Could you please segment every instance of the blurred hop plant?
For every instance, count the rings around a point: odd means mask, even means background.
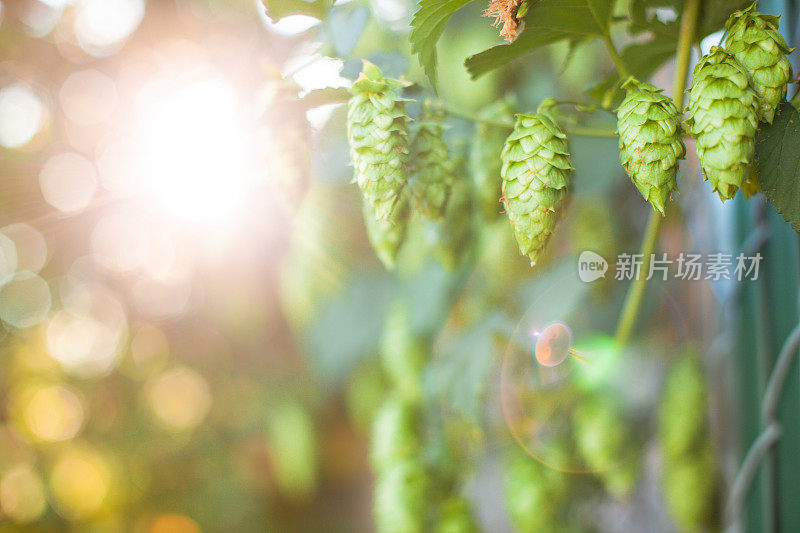
[[[541,105],[537,114],[519,114],[513,130],[508,138],[501,154],[502,164],[502,187],[503,201],[514,230],[520,252],[529,257],[533,266],[546,245],[562,213],[568,197],[573,167],[571,162],[566,135],[546,112],[556,101],[547,98]]]
[[[659,412],[659,433],[664,456],[664,468],[663,485],[668,506],[675,521],[683,531],[696,531],[707,525],[714,515],[717,483],[717,471],[706,419],[706,384],[700,365],[694,354],[688,353],[672,364],[667,376]]]
[[[564,527],[558,521],[558,512],[563,503],[568,489],[565,479],[565,474],[547,466],[517,448],[506,458],[504,492],[507,509],[511,523],[515,530],[521,533],[534,533],[544,531],[557,531]],[[563,464],[563,461],[556,461],[556,464]]]
[[[443,114],[426,112],[418,124],[412,142],[413,176],[409,183],[409,189],[416,206],[423,215],[431,219],[439,219],[444,216],[450,190],[453,183],[454,166],[450,156],[448,147],[444,139]]]
[[[472,241],[474,232],[473,221],[473,207],[469,184],[462,182],[457,182],[453,187],[446,211],[444,219],[430,224],[426,235],[432,245],[434,253],[446,269],[453,270],[459,266]]]
[[[474,521],[468,501],[462,497],[453,497],[448,499],[441,504],[441,516],[438,524],[436,528],[436,533],[478,533],[478,529]]]
[[[347,125],[352,162],[355,168],[355,178],[365,199],[372,207],[377,219],[387,219],[394,208],[407,181],[407,169],[409,149],[409,119],[405,110],[405,99],[400,97],[400,90],[408,84],[401,81],[384,77],[378,67],[364,60],[364,70],[351,89],[352,96],[348,105]]]
[[[384,218],[377,217],[372,205],[365,202],[362,209],[369,241],[377,257],[388,270],[393,270],[396,264],[398,252],[405,238],[407,230],[409,215],[408,203],[403,194],[396,209]]]
[[[482,212],[487,220],[495,220],[500,213],[501,183],[501,169],[502,163],[499,155],[503,148],[508,130],[486,122],[478,122],[475,127],[475,132],[470,146],[469,163],[470,172],[475,188],[476,196]],[[507,122],[511,124],[513,120],[513,113],[508,103],[504,101],[499,101],[487,107],[481,114],[481,118],[493,122]]]
[[[415,337],[411,327],[408,308],[403,302],[396,302],[389,311],[386,318],[380,343],[380,355],[382,366],[394,389],[402,398],[415,403],[421,402],[422,374],[426,362],[425,351],[422,345]]]
[[[422,533],[425,529],[425,511],[427,500],[427,476],[422,462],[416,458],[411,458],[393,463],[375,480],[374,513],[376,530],[381,533]]]
[[[749,84],[749,74],[732,55],[718,47],[714,47],[695,67],[689,97],[687,125],[690,133],[696,140],[696,149],[705,178],[723,201],[732,198],[748,177],[748,166],[753,158],[755,146],[755,135],[758,124],[758,110],[759,98]]]
[[[318,465],[318,445],[315,425],[310,413],[306,407],[294,401],[286,401],[273,406],[269,414],[267,426],[267,436],[268,450],[272,465],[274,482],[283,496],[289,499],[300,501],[306,500],[312,496],[317,487]]]
[[[396,463],[403,460],[419,457],[421,449],[418,433],[418,410],[409,402],[397,396],[392,396],[385,400],[375,418],[373,426],[370,456],[373,470],[379,477]]]
[[[638,474],[638,462],[631,454],[631,441],[618,404],[614,399],[607,395],[597,394],[584,399],[573,414],[573,425],[578,451],[586,463],[588,469],[595,471],[609,493],[617,497],[621,497],[629,493],[635,485]]]
[[[617,110],[620,156],[621,162],[634,184],[646,200],[650,202],[654,208],[663,214],[665,205],[672,191],[677,190],[676,178],[679,160],[685,156],[685,147],[681,139],[681,117],[672,100],[661,94],[662,91],[651,85],[631,78],[622,85],[628,93]]]
[[[733,13],[726,24],[727,36],[725,49],[744,67],[749,71],[751,78],[751,85],[761,99],[759,107],[759,118],[765,122],[772,123],[777,106],[785,96],[788,82],[792,79],[792,69],[786,55],[792,52],[778,30],[779,17],[760,14],[754,11],[755,3],[746,9]]]

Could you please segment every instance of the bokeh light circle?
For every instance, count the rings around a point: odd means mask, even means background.
[[[0,508],[4,514],[17,524],[25,524],[37,520],[44,512],[46,508],[46,496],[43,482],[40,475],[29,464],[19,464],[5,473],[0,481]]]
[[[98,513],[106,500],[111,486],[112,476],[109,464],[100,454],[88,448],[82,447],[76,447],[63,452],[57,459],[51,471],[50,478],[50,487],[55,509],[62,516],[71,520],[81,520],[89,518]]]
[[[46,281],[32,272],[23,271],[18,273],[14,278],[0,289],[0,318],[7,324],[20,329],[28,328],[37,325],[45,320],[50,310],[52,302],[50,288]]]
[[[148,381],[146,388],[146,400],[156,419],[162,427],[172,431],[182,431],[192,429],[202,422],[211,407],[212,399],[208,385],[202,376],[188,367],[179,367],[165,372]]]
[[[0,145],[9,148],[18,148],[27,144],[40,129],[43,121],[44,113],[44,108],[41,101],[30,87],[22,83],[17,83],[0,89]]]
[[[65,115],[73,122],[80,125],[87,126],[103,122],[110,117],[116,107],[118,98],[116,86],[113,80],[104,74],[94,69],[87,69],[70,74],[63,83],[58,94],[62,109]]]
[[[44,164],[39,176],[40,187],[45,201],[60,211],[67,213],[78,213],[87,207],[91,201],[97,186],[97,175],[93,164],[87,159],[76,153],[69,152],[52,156]]]
[[[21,271],[25,271],[37,273],[42,269],[46,262],[48,257],[47,243],[43,235],[37,230],[27,224],[21,223],[17,223],[3,227],[0,232],[12,241],[16,250],[16,268]]]
[[[597,305],[592,285],[582,282],[571,273],[545,279],[532,299],[531,303],[507,341],[501,364],[497,395],[497,402],[502,413],[502,431],[534,459],[558,471],[574,473],[597,473],[612,478],[618,472],[620,479],[633,469],[639,448],[632,439],[646,417],[658,404],[657,391],[667,347],[681,345],[686,339],[686,327],[674,300],[663,288],[653,288],[661,294],[654,306],[660,314],[660,329],[654,333],[637,338],[626,348],[619,347],[611,336],[617,313],[608,311],[608,303]],[[612,440],[618,449],[614,458],[605,460],[602,465],[587,457]],[[664,336],[672,338],[665,343]]]

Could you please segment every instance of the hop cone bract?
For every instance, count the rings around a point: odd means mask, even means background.
[[[384,219],[391,213],[407,180],[406,176],[409,150],[409,119],[405,111],[405,100],[400,97],[400,91],[406,84],[398,80],[384,78],[379,68],[371,63],[365,62],[364,70],[351,89],[352,96],[348,105],[348,136],[352,162],[355,168],[355,178],[365,199],[374,209],[377,218]]]
[[[622,86],[627,89],[627,94],[617,111],[620,155],[621,162],[637,188],[643,196],[656,209],[663,214],[666,202],[672,191],[677,190],[676,178],[678,167],[678,160],[685,156],[685,147],[681,139],[680,115],[672,100],[662,95],[660,90],[651,85],[631,79]]]
[[[414,175],[409,185],[412,197],[416,205],[424,216],[433,219],[440,219],[444,214],[453,180],[454,167],[450,156],[448,147],[444,139],[444,129],[440,121],[431,118],[420,121],[412,142],[412,148]]]
[[[726,24],[727,33],[726,48],[750,74],[753,88],[761,99],[759,107],[759,118],[765,122],[772,123],[777,106],[785,96],[787,84],[792,78],[792,69],[786,55],[792,52],[778,30],[779,17],[761,14],[754,11],[755,3],[748,8],[732,14]]]
[[[705,177],[723,201],[732,198],[748,176],[748,166],[753,158],[755,143],[755,135],[758,124],[758,97],[749,84],[748,73],[733,56],[721,48],[715,46],[695,67],[689,97],[687,125],[690,133],[696,140],[696,149]]]
[[[566,135],[552,119],[544,114],[519,114],[514,129],[508,138],[501,154],[503,164],[501,169],[503,201],[514,230],[520,252],[528,256],[533,265],[546,245],[563,210],[568,195],[572,168]]]
[[[409,217],[407,201],[402,197],[397,207],[389,214],[382,218],[377,217],[374,208],[368,203],[364,203],[362,210],[367,231],[367,235],[371,245],[377,256],[387,269],[392,270],[395,266],[398,251],[405,238]]]

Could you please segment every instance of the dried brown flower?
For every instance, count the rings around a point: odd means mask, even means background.
[[[518,31],[521,25],[521,19],[517,17],[518,11],[524,0],[491,0],[489,5],[484,12],[484,16],[496,18],[492,26],[499,27],[502,23],[501,35],[507,42],[513,42],[518,35]]]

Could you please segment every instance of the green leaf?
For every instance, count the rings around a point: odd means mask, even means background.
[[[330,0],[261,0],[266,9],[266,13],[273,21],[277,21],[287,16],[300,14],[323,20],[331,4]]]
[[[455,11],[467,4],[473,0],[419,0],[418,9],[414,15],[411,23],[412,31],[410,38],[413,54],[417,54],[420,62],[432,84],[436,85],[436,44],[442,33],[446,23]]]
[[[772,206],[791,226],[794,230],[800,232],[800,156],[800,114],[790,103],[782,102],[771,126],[764,123],[757,133],[756,148],[756,168],[763,193]]]
[[[613,0],[541,0],[528,10],[525,20],[525,28],[513,43],[498,45],[470,57],[466,61],[466,66],[472,77],[476,78],[542,46],[566,39],[574,40],[589,36],[598,36],[607,33]]]

